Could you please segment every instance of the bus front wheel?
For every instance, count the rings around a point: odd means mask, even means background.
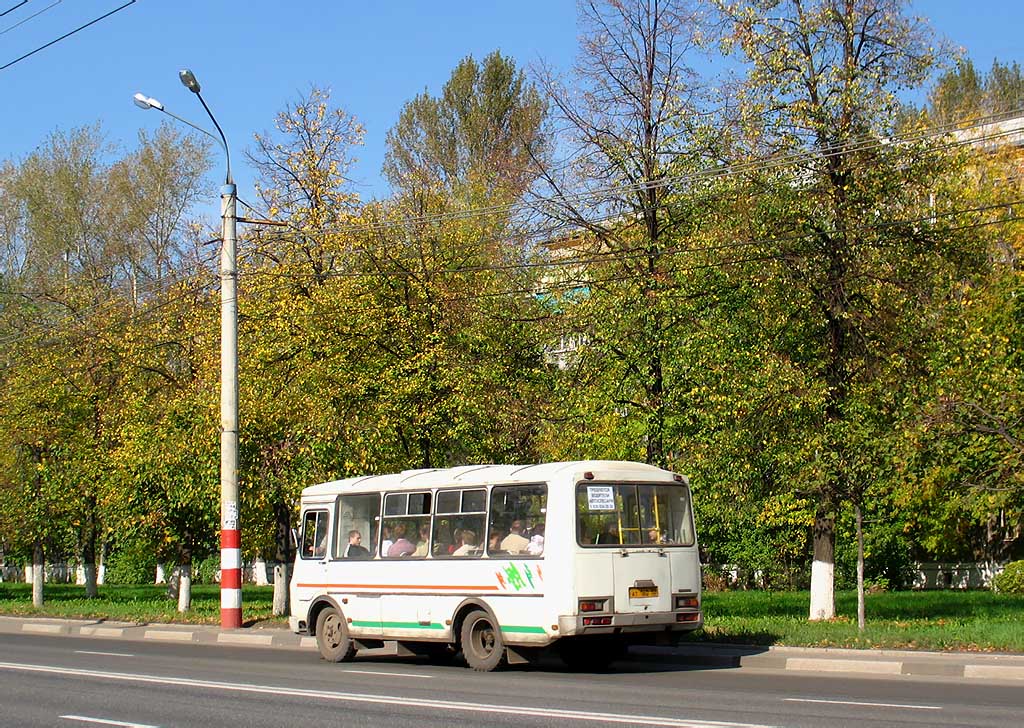
[[[349,631],[343,615],[336,609],[332,607],[326,607],[318,616],[316,624],[316,638],[319,651],[323,659],[330,662],[341,662],[351,660],[356,653],[356,649],[350,637]]]
[[[463,654],[469,667],[478,671],[492,671],[500,665],[504,656],[504,646],[499,627],[495,624],[490,616],[483,611],[477,610],[470,613],[463,622],[461,632],[461,643]]]

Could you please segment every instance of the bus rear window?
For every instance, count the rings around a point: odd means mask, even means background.
[[[586,482],[577,485],[577,538],[580,545],[617,547],[630,546],[691,546],[695,542],[688,487],[681,484],[651,484]]]

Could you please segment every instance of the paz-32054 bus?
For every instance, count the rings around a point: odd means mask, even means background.
[[[605,666],[630,644],[674,643],[681,633],[701,627],[701,572],[687,478],[649,465],[614,461],[582,461],[533,465],[480,465],[351,478],[308,487],[302,492],[299,546],[291,588],[291,629],[315,636],[321,656],[328,661],[350,660],[358,651],[396,641],[401,651],[438,656],[461,652],[470,667],[487,672],[503,662],[526,662],[542,648],[553,646],[570,666]]]

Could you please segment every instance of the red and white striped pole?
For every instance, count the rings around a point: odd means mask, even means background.
[[[226,629],[240,628],[242,624],[240,529],[238,495],[238,398],[237,321],[236,216],[237,197],[236,187],[230,180],[222,189],[223,241],[221,259],[221,532],[221,628]]]

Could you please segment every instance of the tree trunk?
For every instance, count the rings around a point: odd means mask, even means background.
[[[274,616],[284,616],[288,615],[290,608],[289,601],[290,563],[278,562],[274,566],[274,587],[272,611]]]
[[[191,605],[191,574],[192,570],[191,559],[189,558],[187,563],[180,564],[178,568],[178,612],[188,612]]]
[[[32,587],[32,594],[33,606],[36,608],[42,608],[44,604],[43,586],[44,576],[44,552],[42,542],[37,539],[33,546]]]
[[[274,504],[275,522],[275,544],[276,548],[274,574],[274,588],[272,612],[274,616],[286,616],[290,610],[289,586],[291,570],[291,563],[293,556],[291,546],[291,510],[282,499],[278,499]]]
[[[860,631],[864,631],[865,627],[865,605],[864,582],[864,546],[862,512],[859,503],[855,507],[857,539],[858,550],[857,551],[857,577],[858,613],[858,627]]]
[[[814,552],[811,576],[810,610],[809,619],[813,621],[833,619],[835,615],[834,586],[834,523],[832,519],[820,513],[815,516],[813,531],[813,544]]]
[[[156,566],[154,582],[155,585],[166,584],[167,580],[165,566],[164,564],[158,562]]]
[[[253,568],[253,576],[255,585],[260,586],[266,586],[270,583],[267,577],[267,564],[265,560],[262,556],[258,556],[254,561]]]
[[[90,514],[85,530],[82,548],[82,560],[84,568],[85,582],[85,597],[92,600],[98,596],[96,573],[96,530]]]
[[[105,585],[106,557],[106,553],[107,545],[105,541],[101,541],[99,556],[97,567],[97,577],[96,579],[97,585]]]

